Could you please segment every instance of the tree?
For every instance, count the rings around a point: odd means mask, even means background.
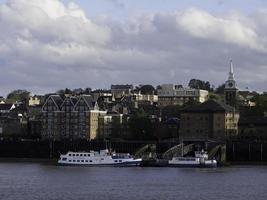
[[[224,94],[225,84],[221,84],[223,85],[220,85],[216,88],[215,93],[220,94]]]
[[[161,114],[163,120],[170,118],[174,118],[173,117],[177,118],[178,117],[179,119],[181,110],[182,107],[177,105],[168,105],[170,106],[166,106],[162,109]]]
[[[207,80],[207,82],[197,79],[191,79],[189,82],[188,86],[191,88],[197,89],[201,89],[205,90],[212,91],[212,89],[210,84]]]
[[[19,90],[15,90],[11,92],[7,95],[7,98],[8,102],[14,103],[17,102],[24,102],[28,100],[30,95],[30,92],[26,90],[18,89]]]
[[[147,114],[141,109],[139,109],[130,117],[129,122],[129,128],[133,139],[142,140],[154,139],[153,134],[153,125]]]
[[[151,95],[155,93],[155,88],[151,85],[144,85],[140,87],[141,94],[147,95]]]

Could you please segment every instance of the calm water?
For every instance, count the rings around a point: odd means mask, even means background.
[[[120,168],[104,167],[100,168],[90,167],[62,167],[42,164],[22,163],[0,163],[0,199],[6,200],[21,199],[29,200],[42,199],[56,200],[60,199],[73,200],[81,200],[85,199],[92,200],[96,199],[99,200],[125,200],[131,199],[142,200],[174,199],[177,200],[206,200],[210,199],[225,200],[244,200],[248,199],[259,200],[267,200],[267,167],[237,167],[213,169],[191,169],[169,168]]]

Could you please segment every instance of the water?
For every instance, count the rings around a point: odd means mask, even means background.
[[[159,200],[163,199],[188,200],[206,200],[210,199],[225,200],[242,200],[246,199],[263,200],[267,200],[267,167],[236,167],[212,169],[192,169],[170,168],[140,168],[136,167],[128,168],[96,167],[63,167],[50,165],[31,163],[0,163],[0,200],[33,200],[37,199],[50,200],[58,200],[62,199],[67,200],[126,200],[130,199],[143,200]]]

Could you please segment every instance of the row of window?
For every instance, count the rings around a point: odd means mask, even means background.
[[[68,154],[68,156],[86,156],[90,157],[90,154]]]
[[[88,162],[92,163],[94,161],[90,160],[68,160],[68,162],[77,162],[88,163]],[[117,162],[121,163],[123,161],[121,160],[116,160],[113,162],[117,163]],[[68,159],[66,158],[61,159],[64,161],[65,161]],[[105,159],[100,159],[103,160]]]

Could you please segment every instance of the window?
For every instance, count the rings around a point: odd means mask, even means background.
[[[84,156],[87,156],[85,153]]]
[[[122,160],[119,160],[119,162],[122,162]]]
[[[92,162],[92,160],[89,161]]]
[[[117,160],[114,161],[117,163]]]
[[[80,160],[77,160],[77,162],[80,162]]]
[[[73,162],[76,162],[76,160],[73,160]]]
[[[81,162],[84,162],[84,160],[81,160]]]
[[[88,160],[85,160],[85,162],[88,162]]]
[[[79,156],[79,154],[76,154],[76,156]]]
[[[80,154],[80,156],[83,156],[83,154]]]
[[[72,160],[68,160],[68,162],[72,162]]]
[[[63,161],[66,161],[68,159],[66,158],[62,158]]]

